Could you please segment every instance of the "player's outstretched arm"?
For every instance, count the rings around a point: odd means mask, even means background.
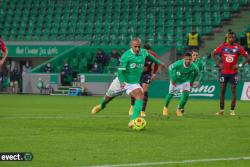
[[[159,65],[160,69],[162,70],[166,69],[166,65],[161,61],[152,55],[150,54],[148,54],[148,58],[154,62]]]
[[[163,63],[161,64],[159,64],[159,66],[161,70],[165,70],[166,69],[166,65]]]
[[[169,72],[169,76],[172,84],[175,85],[177,84],[175,83],[177,78],[176,72],[176,68],[178,68],[177,65],[176,61],[175,63],[171,64],[168,68]]]
[[[147,55],[149,59],[153,61],[155,63],[159,65],[161,64],[165,64],[160,61],[160,60],[149,53],[147,54],[149,55]]]

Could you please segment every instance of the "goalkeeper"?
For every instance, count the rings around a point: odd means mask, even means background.
[[[118,69],[118,76],[114,79],[105,95],[101,100],[100,104],[94,107],[90,113],[95,114],[99,112],[104,109],[108,102],[109,102],[115,97],[122,94],[125,90],[127,94],[135,98],[135,104],[133,109],[133,113],[131,117],[131,122],[129,122],[129,126],[131,129],[132,125],[132,120],[136,119],[139,115],[142,108],[143,100],[144,99],[143,94],[143,90],[139,82],[143,71],[145,60],[147,57],[157,64],[159,64],[161,68],[165,68],[165,66],[161,61],[157,59],[144,49],[141,49],[141,40],[138,38],[133,38],[130,43],[131,49],[127,50],[122,56],[120,60],[120,66]]]
[[[195,79],[198,75],[199,74],[199,70],[197,66],[193,63],[192,62],[192,57],[191,53],[184,53],[184,58],[175,62],[169,66],[170,81],[169,88],[169,92],[166,96],[165,101],[165,105],[163,109],[163,116],[167,116],[169,115],[168,108],[170,102],[173,96],[177,94],[181,93],[179,105],[177,106],[176,115],[178,116],[182,116],[183,114],[184,109],[185,105],[187,102],[191,88]]]

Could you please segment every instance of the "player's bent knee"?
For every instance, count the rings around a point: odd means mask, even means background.
[[[105,101],[107,101],[112,98],[112,97],[105,95],[104,98]]]

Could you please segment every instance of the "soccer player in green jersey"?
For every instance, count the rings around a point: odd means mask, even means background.
[[[142,106],[141,117],[146,117],[146,115],[145,113],[148,100],[148,92],[151,81],[152,82],[156,75],[156,73],[158,69],[158,65],[153,62],[147,58],[146,58],[144,66],[144,69],[142,75],[140,79],[140,83],[143,89],[144,95],[143,104]],[[160,58],[154,52],[150,50],[151,48],[150,44],[148,43],[147,42],[144,46],[145,49],[152,55],[157,58]],[[129,115],[130,117],[133,113],[133,109],[135,101],[135,100],[132,96],[131,98],[131,105],[129,111]]]
[[[202,59],[201,59],[197,50],[192,50],[192,62],[198,67],[199,71],[199,75],[196,76],[198,77],[196,77],[192,87],[196,88],[200,87],[200,86],[202,83],[204,79],[204,63]],[[183,109],[181,109],[181,112],[183,113],[186,111]]]
[[[114,79],[105,95],[104,96],[101,100],[100,104],[94,107],[90,113],[95,114],[99,112],[104,109],[108,102],[109,102],[115,97],[122,94],[125,90],[127,94],[135,98],[135,103],[132,116],[129,125],[130,129],[132,126],[132,120],[136,119],[139,115],[140,112],[142,108],[143,100],[143,90],[141,86],[140,85],[140,78],[142,74],[144,66],[145,60],[147,57],[153,61],[157,64],[159,64],[161,68],[165,68],[165,66],[161,61],[157,59],[144,49],[141,48],[141,40],[138,38],[133,38],[130,43],[131,49],[127,50],[121,57],[120,62],[121,65],[118,69],[118,76]]]
[[[199,53],[195,50],[193,50],[192,53],[192,62],[198,67],[199,71],[199,75],[195,80],[193,84],[193,87],[200,87],[200,86],[204,79],[204,63],[202,59],[200,58]]]
[[[169,88],[169,92],[166,96],[165,101],[165,105],[163,110],[163,114],[164,116],[168,116],[169,115],[168,108],[170,102],[173,96],[178,93],[181,93],[180,101],[176,111],[176,115],[178,116],[182,116],[183,115],[182,110],[184,110],[185,105],[188,99],[190,90],[191,90],[192,85],[199,72],[199,70],[197,66],[193,63],[192,62],[192,57],[191,53],[184,53],[184,58],[175,62],[169,66],[170,82]]]

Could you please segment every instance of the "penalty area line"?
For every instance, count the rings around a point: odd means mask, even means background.
[[[250,157],[227,157],[223,158],[218,158],[204,159],[188,160],[172,161],[154,162],[135,163],[121,164],[108,164],[104,165],[86,166],[75,166],[78,167],[122,167],[139,166],[156,166],[160,165],[177,164],[187,164],[203,162],[209,162],[222,161],[226,161],[243,160],[250,160]]]

